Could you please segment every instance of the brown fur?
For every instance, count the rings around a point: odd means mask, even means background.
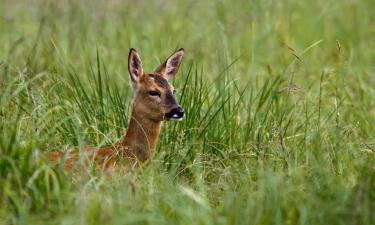
[[[179,50],[171,56],[156,70],[154,74],[144,74],[141,59],[135,50],[131,49],[129,55],[129,69],[130,79],[134,92],[133,106],[131,119],[126,134],[123,139],[111,146],[98,149],[87,147],[89,148],[79,149],[69,153],[59,152],[53,152],[50,156],[51,161],[56,162],[63,160],[65,170],[73,170],[76,166],[76,162],[83,158],[85,160],[84,165],[93,161],[98,164],[100,169],[112,169],[116,167],[120,164],[132,164],[145,165],[150,162],[156,147],[162,123],[166,119],[165,114],[174,108],[179,106],[173,94],[174,87],[167,81],[177,73],[184,52],[183,48]],[[157,92],[161,96],[151,96],[149,91]]]

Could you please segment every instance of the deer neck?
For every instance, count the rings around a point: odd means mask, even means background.
[[[142,162],[145,162],[150,160],[155,150],[160,132],[162,121],[156,121],[145,118],[139,111],[138,113],[135,107],[133,107],[132,116],[129,123],[128,129],[124,138],[121,142],[121,146],[124,147],[127,157],[134,158]]]

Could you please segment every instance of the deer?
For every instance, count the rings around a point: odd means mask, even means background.
[[[152,73],[145,73],[143,69],[141,58],[137,51],[131,47],[128,57],[128,65],[129,79],[133,92],[132,109],[130,121],[126,132],[123,138],[119,141],[110,146],[97,149],[88,147],[83,149],[74,150],[70,152],[58,151],[52,152],[51,156],[51,160],[56,163],[60,161],[64,166],[64,170],[74,170],[75,164],[82,154],[86,158],[93,161],[98,164],[100,168],[106,169],[110,168],[113,169],[122,162],[126,165],[137,165],[146,166],[151,160],[156,148],[162,125],[164,121],[179,121],[183,119],[184,115],[184,110],[179,104],[174,94],[175,90],[169,81],[177,74],[184,55],[183,47],[175,52],[169,57]]]

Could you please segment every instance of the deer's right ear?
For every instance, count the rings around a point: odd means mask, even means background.
[[[129,53],[128,60],[128,67],[131,83],[134,89],[140,78],[143,73],[142,63],[139,55],[135,49],[131,48]]]

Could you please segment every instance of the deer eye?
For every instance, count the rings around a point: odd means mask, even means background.
[[[149,95],[152,96],[156,96],[160,97],[160,93],[156,91],[149,91]]]

